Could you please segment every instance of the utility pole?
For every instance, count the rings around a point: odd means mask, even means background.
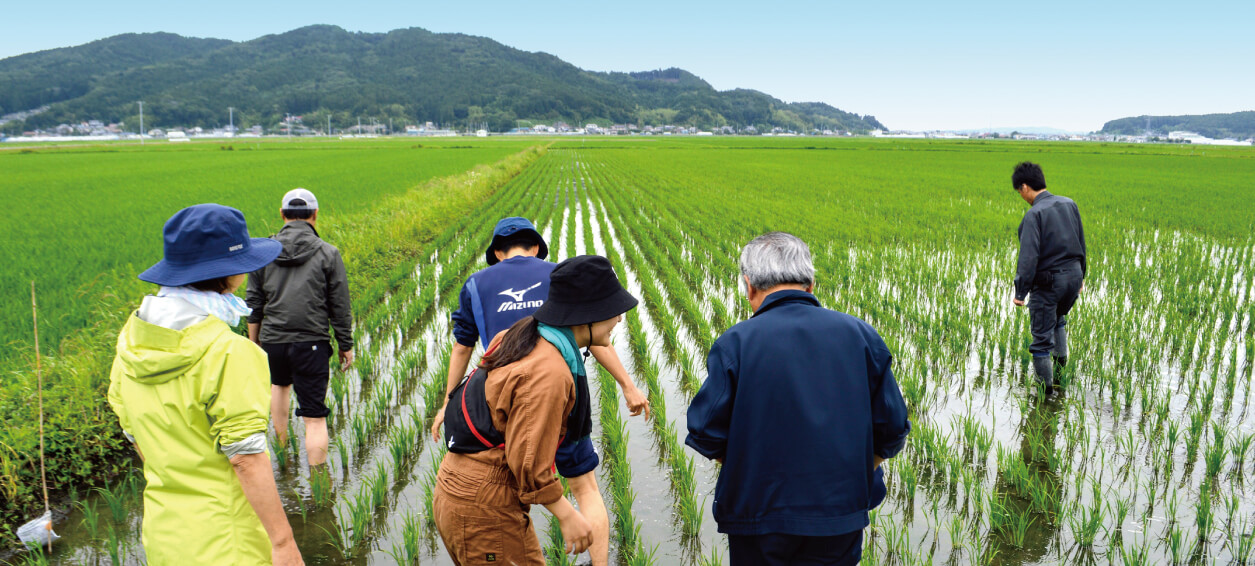
[[[361,119],[359,115],[358,120],[358,127],[357,134],[360,135],[361,133]]]
[[[329,138],[332,134],[331,125],[331,117],[330,113],[328,113],[327,122],[327,134]]]
[[[141,146],[144,142],[144,135],[143,112],[143,102],[139,101],[140,127],[140,134]]]
[[[291,117],[290,113],[285,113],[285,119],[287,123],[286,125],[287,129],[287,137],[290,142],[291,136],[291,132],[292,126],[291,121]]]
[[[389,135],[391,135],[393,130],[393,120],[390,116],[389,121]]]
[[[233,107],[229,107],[229,131],[234,135],[235,130],[233,124]]]

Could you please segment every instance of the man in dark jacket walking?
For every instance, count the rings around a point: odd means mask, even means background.
[[[1068,315],[1084,285],[1083,280],[1087,271],[1086,248],[1083,227],[1077,205],[1070,199],[1048,193],[1041,166],[1030,162],[1022,162],[1015,167],[1012,180],[1013,186],[1031,207],[1025,214],[1018,230],[1020,245],[1016,275],[1014,305],[1026,306],[1025,297],[1031,294],[1027,302],[1033,339],[1030,346],[1036,378],[1042,384],[1047,395],[1053,393],[1055,362],[1062,368],[1067,362],[1068,352],[1066,324]]]
[[[249,316],[249,337],[267,352],[271,374],[271,417],[279,442],[286,443],[291,393],[295,387],[298,404],[296,415],[305,419],[306,451],[311,468],[324,464],[328,453],[327,408],[324,403],[330,374],[329,362],[332,353],[330,328],[338,345],[340,366],[347,368],[353,360],[352,316],[345,268],[338,249],[320,239],[316,230],[318,203],[310,191],[298,187],[284,195],[280,212],[285,224],[273,238],[283,243],[283,251],[273,263],[250,275],[245,299],[252,312]]]
[[[823,308],[813,294],[814,270],[808,246],[796,236],[776,231],[753,239],[741,253],[740,270],[753,316],[729,329],[712,345],[707,362],[708,376],[689,407],[687,445],[706,457],[723,463],[715,490],[713,513],[719,532],[728,534],[731,565],[856,564],[861,556],[862,531],[869,523],[868,511],[884,496],[877,471],[881,463],[901,451],[910,428],[905,404],[890,368],[892,357],[884,342],[870,324],[849,315]]]

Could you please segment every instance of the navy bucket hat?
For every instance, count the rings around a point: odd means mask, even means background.
[[[243,214],[239,210],[216,204],[201,204],[185,208],[174,214],[163,227],[164,258],[139,275],[140,280],[168,287],[181,286],[196,282],[256,271],[272,262],[282,252],[282,245],[278,241],[266,238],[250,238]]]
[[[491,266],[499,262],[494,253],[498,249],[504,239],[518,233],[529,233],[534,236],[539,246],[538,258],[543,260],[547,257],[548,249],[546,242],[530,221],[521,217],[508,217],[500,220],[495,226],[492,239],[485,253],[486,263]]]

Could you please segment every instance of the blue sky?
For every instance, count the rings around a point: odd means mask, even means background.
[[[0,34],[0,58],[46,49],[75,45],[121,33],[158,31],[242,41],[315,23],[334,24],[353,31],[380,32],[407,27],[485,36],[523,50],[548,52],[584,69],[625,71],[680,67],[701,76],[718,89],[753,88],[789,101],[823,101],[847,111],[874,115],[894,129],[952,129],[1035,126],[1081,131],[1098,130],[1107,119],[1146,114],[1195,114],[1255,109],[1255,43],[1249,27],[1255,20],[1255,2],[970,2],[697,2],[640,0],[632,2],[512,1],[408,2],[382,0],[277,2],[64,1],[24,2],[6,0],[2,10],[5,31]]]

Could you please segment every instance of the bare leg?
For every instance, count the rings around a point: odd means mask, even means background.
[[[305,418],[304,420],[305,426],[305,443],[310,467],[314,467],[325,464],[327,459],[329,441],[326,418]]]
[[[580,511],[591,524],[593,532],[593,542],[589,550],[593,566],[608,566],[609,533],[608,514],[596,480],[596,474],[595,470],[574,478],[567,478],[568,485],[578,504]]]
[[[276,434],[276,437],[280,444],[286,444],[287,440],[289,412],[291,401],[291,386],[284,386],[272,385],[271,399],[270,402],[271,420]]]

